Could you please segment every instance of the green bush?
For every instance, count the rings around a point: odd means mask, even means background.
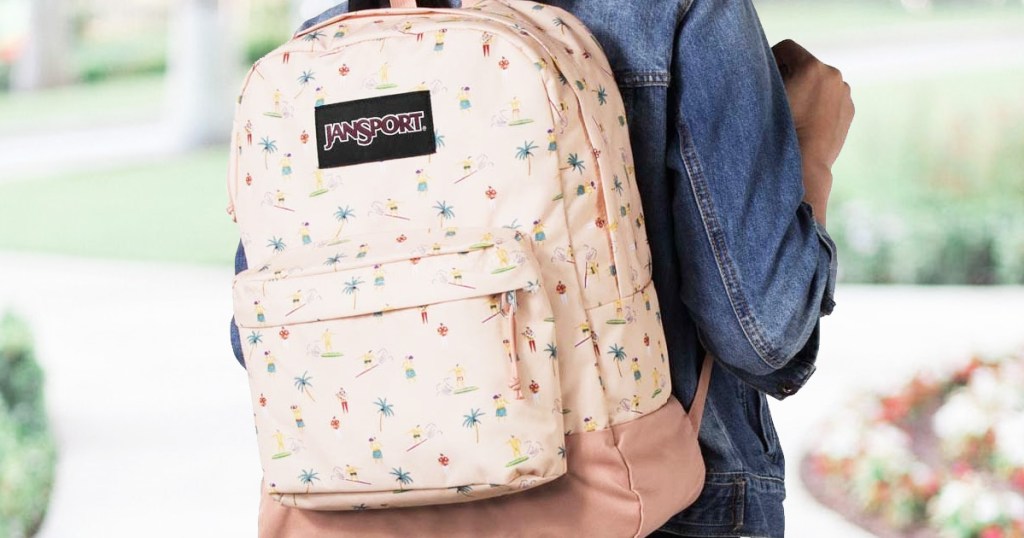
[[[52,436],[48,430],[43,393],[43,373],[34,358],[30,333],[26,324],[9,314],[0,319],[0,538],[21,538],[32,535],[41,524],[53,484],[56,453]]]
[[[922,284],[1024,284],[1024,151],[1024,105],[1018,96],[1024,85],[1024,70],[1011,70],[965,76],[943,77],[863,86],[854,93],[859,111],[841,160],[837,163],[833,202],[830,207],[829,230],[838,244],[841,279],[850,282]]]

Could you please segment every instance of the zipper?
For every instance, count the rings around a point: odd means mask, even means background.
[[[515,316],[518,307],[516,291],[513,290],[502,293],[499,298],[500,304],[500,311],[502,315],[506,319],[508,339],[505,343],[508,356],[510,377],[509,376],[508,386],[515,394],[515,400],[521,400],[525,399],[522,392],[517,363],[519,359],[517,349],[517,338]]]

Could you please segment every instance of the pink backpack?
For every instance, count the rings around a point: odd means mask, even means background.
[[[267,536],[401,535],[476,536],[638,536],[648,534],[698,497],[705,473],[696,438],[712,363],[706,358],[690,416],[671,395],[667,355],[621,97],[604,54],[582,23],[564,10],[531,2],[491,0],[467,9],[392,9],[349,13],[304,31],[253,65],[239,98],[228,188],[250,267],[234,281],[235,317],[243,339],[265,482],[260,531]]]

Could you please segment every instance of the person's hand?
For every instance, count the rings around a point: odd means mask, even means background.
[[[854,107],[849,86],[844,80],[839,70],[823,63],[801,46],[791,40],[784,40],[771,48],[782,75],[795,125],[801,152],[804,171],[805,200],[811,205],[818,220],[824,225],[827,201],[830,193],[832,180],[831,169],[845,142],[854,114]]]

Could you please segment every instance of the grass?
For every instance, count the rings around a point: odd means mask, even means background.
[[[844,280],[863,282],[972,283],[1024,283],[1024,172],[1024,100],[1024,71],[1004,71],[863,86],[854,94],[859,109],[844,152],[836,164],[829,228],[838,243]]]
[[[90,84],[77,85],[28,93],[0,93],[0,136],[15,136],[32,132],[40,132],[56,128],[65,129],[82,128],[100,124],[112,124],[137,121],[157,120],[163,111],[164,77],[157,75],[112,79]]]
[[[108,170],[84,172],[73,177],[65,175],[18,182],[0,183],[0,230],[6,231],[0,238],[0,249],[57,253],[93,257],[226,265],[231,263],[238,235],[235,226],[225,211],[227,203],[225,183],[228,149],[224,147],[204,150],[179,157],[169,161]]]

